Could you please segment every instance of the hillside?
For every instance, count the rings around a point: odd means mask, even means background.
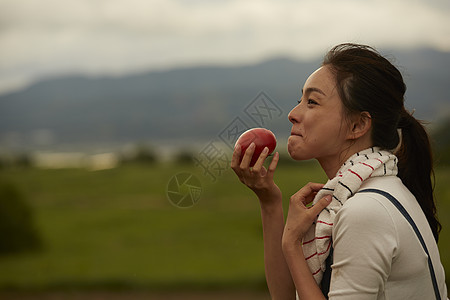
[[[48,79],[36,83],[21,91],[0,96],[0,148],[21,147],[28,148],[39,147],[50,148],[60,144],[83,145],[97,143],[122,143],[148,140],[153,141],[178,139],[183,141],[212,140],[236,117],[245,118],[244,109],[262,90],[281,109],[282,115],[271,120],[269,127],[281,136],[289,132],[288,112],[296,103],[302,85],[309,74],[317,68],[319,61],[296,61],[285,58],[279,58],[253,65],[230,67],[199,67],[144,73],[121,77],[98,77],[68,76]],[[396,64],[400,66],[408,86],[407,107],[416,109],[416,116],[430,120],[437,118],[450,111],[448,87],[450,83],[450,53],[442,53],[430,50],[418,50],[406,52],[384,52],[396,56]],[[250,119],[245,119],[248,126],[256,126]]]

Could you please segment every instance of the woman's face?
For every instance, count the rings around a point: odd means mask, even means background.
[[[301,100],[297,106],[292,109],[288,116],[290,122],[293,124],[291,134],[288,140],[288,151],[291,157],[296,160],[306,160],[315,158],[319,160],[324,159],[339,159],[340,155],[348,144],[347,134],[348,130],[343,114],[343,105],[338,93],[336,86],[335,78],[329,67],[325,65],[312,73],[305,83],[302,92]]]

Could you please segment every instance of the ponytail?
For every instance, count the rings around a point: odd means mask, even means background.
[[[437,243],[441,225],[437,218],[433,192],[434,188],[431,176],[434,180],[432,152],[428,135],[423,125],[403,108],[397,128],[401,129],[401,142],[400,146],[395,154],[398,158],[398,175],[406,186],[414,195],[422,209],[427,219],[433,233],[434,237]]]

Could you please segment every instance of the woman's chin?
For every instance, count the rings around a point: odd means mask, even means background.
[[[287,149],[289,154],[291,158],[298,161],[300,160],[304,160],[304,158],[300,155],[301,153],[298,148],[293,147],[288,144],[288,149]]]
[[[298,161],[300,161],[309,160],[310,158],[305,157],[296,153],[289,153],[292,159]]]
[[[302,160],[301,155],[300,155],[303,151],[300,150],[294,138],[293,140],[292,136],[288,139],[287,148],[288,152],[292,159],[297,160]]]
[[[297,146],[292,143],[288,142],[287,149],[289,154],[291,158],[297,161],[300,161],[309,160],[315,157],[309,155],[304,151]]]

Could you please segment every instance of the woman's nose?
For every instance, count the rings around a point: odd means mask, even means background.
[[[288,117],[289,121],[294,124],[299,122],[299,120],[300,104],[299,104],[296,106],[289,112]]]

